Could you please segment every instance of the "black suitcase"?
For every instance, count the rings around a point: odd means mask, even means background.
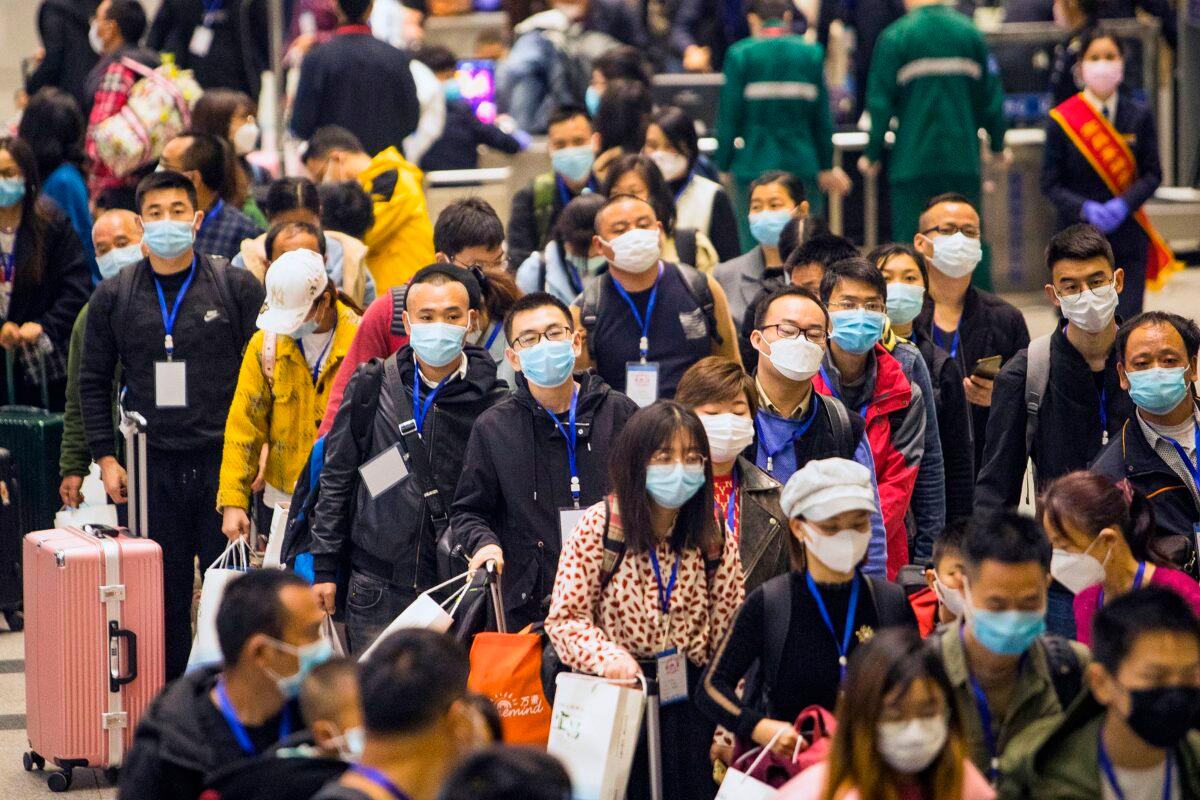
[[[4,616],[10,630],[17,631],[23,629],[23,618],[21,613],[23,584],[21,563],[23,533],[20,500],[12,454],[6,449],[0,448],[0,611]]]

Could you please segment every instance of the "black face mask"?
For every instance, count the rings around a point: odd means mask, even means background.
[[[1164,749],[1176,745],[1187,734],[1200,716],[1200,687],[1165,687],[1130,691],[1131,707],[1127,722],[1136,735],[1153,746]]]

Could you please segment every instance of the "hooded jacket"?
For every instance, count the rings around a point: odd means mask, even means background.
[[[504,597],[507,612],[532,602],[538,603],[551,594],[561,551],[559,509],[572,507],[567,446],[546,410],[534,398],[523,375],[518,375],[516,391],[480,416],[471,433],[451,517],[455,535],[470,556],[486,545],[499,545],[505,553]],[[627,420],[639,409],[631,399],[611,388],[594,372],[577,373],[579,392],[576,409],[576,459],[581,488],[580,509],[586,509],[600,501],[610,489],[608,468],[612,449]],[[510,627],[521,627],[510,619]]]
[[[44,0],[37,11],[37,26],[45,56],[25,82],[25,89],[31,96],[44,86],[55,86],[71,94],[79,103],[81,108],[88,108],[92,100],[84,91],[88,73],[97,62],[99,56],[92,50],[88,37],[90,20],[98,4],[98,0]]]
[[[406,283],[418,270],[434,261],[433,230],[422,186],[424,175],[420,169],[406,160],[395,147],[389,147],[374,156],[368,168],[356,177],[371,198],[373,206],[374,222],[363,238],[369,253],[368,267],[375,279],[377,292],[380,297],[390,288]]]
[[[360,392],[368,391],[361,366],[352,377],[326,443],[320,490],[311,526],[315,582],[335,582],[339,568],[347,564],[396,585],[422,590],[432,585],[436,576],[436,538],[422,491],[411,473],[374,500],[359,477],[360,467],[390,447],[404,447],[398,430],[401,423],[413,418],[410,412],[401,416],[398,406],[410,407],[414,380],[418,380],[413,352],[407,345],[384,362],[385,371],[366,451],[361,451],[351,429],[351,412]],[[470,432],[476,418],[507,395],[507,385],[496,377],[496,363],[484,348],[468,345],[464,350],[468,365],[465,377],[448,381],[437,395],[424,421],[422,437],[427,449],[435,483],[447,508],[453,500],[462,470]],[[388,379],[388,362],[394,362],[400,385]],[[423,386],[424,398],[431,390]]]

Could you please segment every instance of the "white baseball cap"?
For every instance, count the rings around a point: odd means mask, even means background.
[[[290,335],[298,329],[308,315],[313,303],[325,289],[329,281],[323,257],[317,253],[305,248],[284,253],[268,269],[265,280],[266,296],[264,306],[257,319],[257,328],[280,335]]]
[[[871,512],[877,511],[871,473],[868,467],[841,457],[810,461],[791,476],[781,494],[781,507],[788,517],[820,521],[829,519],[847,511],[860,510]]]

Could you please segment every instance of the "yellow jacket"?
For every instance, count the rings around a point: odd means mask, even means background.
[[[395,147],[390,147],[372,157],[370,166],[356,177],[373,202],[374,222],[364,237],[368,250],[368,268],[375,280],[377,296],[383,296],[390,288],[406,283],[417,270],[434,262],[433,231],[423,192],[423,172],[405,159]]]
[[[277,336],[273,391],[268,386],[262,363],[263,331],[256,332],[246,348],[234,397],[227,418],[216,508],[232,507],[250,509],[250,487],[258,472],[260,454],[264,443],[270,444],[265,474],[267,484],[290,493],[308,457],[318,427],[323,417],[334,380],[354,337],[359,321],[353,311],[339,302],[337,323],[330,349],[315,386],[304,356],[291,336]]]

